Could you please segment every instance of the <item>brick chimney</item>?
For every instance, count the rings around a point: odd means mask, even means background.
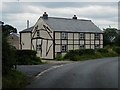
[[[43,17],[44,19],[48,19],[48,14],[45,12],[44,11]]]
[[[75,16],[74,14],[73,19],[77,20],[76,14]]]

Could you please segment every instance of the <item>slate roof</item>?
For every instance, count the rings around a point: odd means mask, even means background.
[[[31,32],[34,27],[33,25],[32,27],[25,29],[22,31],[20,31],[20,33],[25,32]]]
[[[47,18],[49,19],[42,19],[55,31],[61,31],[76,32],[90,32],[99,33],[103,33],[91,20],[77,19],[78,20],[73,19],[63,18],[49,17]],[[22,32],[27,31],[33,30],[31,29],[34,27],[31,27],[31,28],[23,30]],[[39,17],[42,18],[44,17]]]
[[[102,32],[91,20],[77,19],[78,20],[73,19],[61,18],[49,17],[48,19],[44,19],[45,22],[55,31],[64,31],[79,32]]]

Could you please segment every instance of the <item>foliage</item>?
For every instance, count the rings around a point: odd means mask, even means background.
[[[71,50],[63,57],[66,59],[75,60],[75,56],[76,57],[83,55],[94,55],[95,53],[96,52],[92,49],[81,49],[77,50]]]
[[[60,61],[64,59],[63,58],[61,54],[57,54],[56,59],[56,60]]]
[[[115,44],[115,39],[117,36],[117,29],[115,28],[107,28],[105,29],[104,30],[104,41],[103,39],[104,43],[104,46],[108,45],[112,45]]]
[[[38,52],[31,50],[17,50],[17,58],[18,56],[17,63],[19,65],[27,65],[36,64],[40,64],[41,63],[41,59],[38,57],[36,57],[36,53]]]
[[[115,45],[119,46],[120,48],[120,31],[116,37],[115,42],[116,42]]]
[[[108,50],[105,48],[99,48],[95,50],[97,51],[96,52],[104,53],[108,53]]]
[[[80,61],[94,59],[105,57],[112,57],[117,56],[116,52],[112,51],[114,50],[103,48],[99,49],[87,49],[75,50],[71,50],[65,55],[64,59],[69,59],[73,61]]]
[[[120,55],[120,47],[113,47],[113,49],[116,53]]]
[[[15,31],[12,29],[15,29],[11,26],[9,25],[5,26],[7,25],[2,25],[2,73],[3,75],[8,74],[8,72],[12,69],[16,62],[16,53],[15,55],[16,51],[15,48],[13,46],[9,45],[8,41],[7,43],[7,38],[10,32],[12,32],[12,30]]]
[[[26,86],[28,82],[28,80],[27,76],[26,76],[20,72],[15,70],[11,70],[8,74],[3,76],[2,79],[2,88],[21,88]]]

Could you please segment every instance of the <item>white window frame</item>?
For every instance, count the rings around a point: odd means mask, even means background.
[[[66,32],[62,32],[61,35],[62,40],[63,39],[67,39],[68,37],[68,33]]]
[[[65,52],[67,51],[67,45],[62,45],[61,48],[62,50],[60,51]]]
[[[99,40],[100,38],[100,34],[99,33],[95,33],[95,40]]]
[[[42,45],[40,44],[36,45],[37,52],[38,50],[39,52],[42,48]]]
[[[99,44],[95,44],[95,49],[100,48],[100,45]]]
[[[40,33],[37,29],[37,37],[41,36],[40,35]]]
[[[85,39],[85,33],[80,33],[80,37],[79,35],[80,39]]]
[[[80,44],[80,49],[85,49],[85,45],[84,44]]]

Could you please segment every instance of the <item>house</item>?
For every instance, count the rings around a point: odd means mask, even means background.
[[[19,49],[19,44],[20,46],[19,42],[19,38],[20,38],[19,34],[15,33],[10,33],[10,35],[8,37],[8,42],[17,49]]]
[[[35,25],[20,32],[20,49],[25,49],[36,50],[37,52],[37,56],[38,56],[45,59],[55,59],[55,58],[58,54],[65,55],[69,50],[82,49],[84,48],[87,49],[103,48],[103,33],[91,20],[77,19],[77,17],[75,14],[73,18],[64,18],[52,17],[48,17],[48,15],[45,11],[43,15],[43,16],[40,17],[35,24]]]

